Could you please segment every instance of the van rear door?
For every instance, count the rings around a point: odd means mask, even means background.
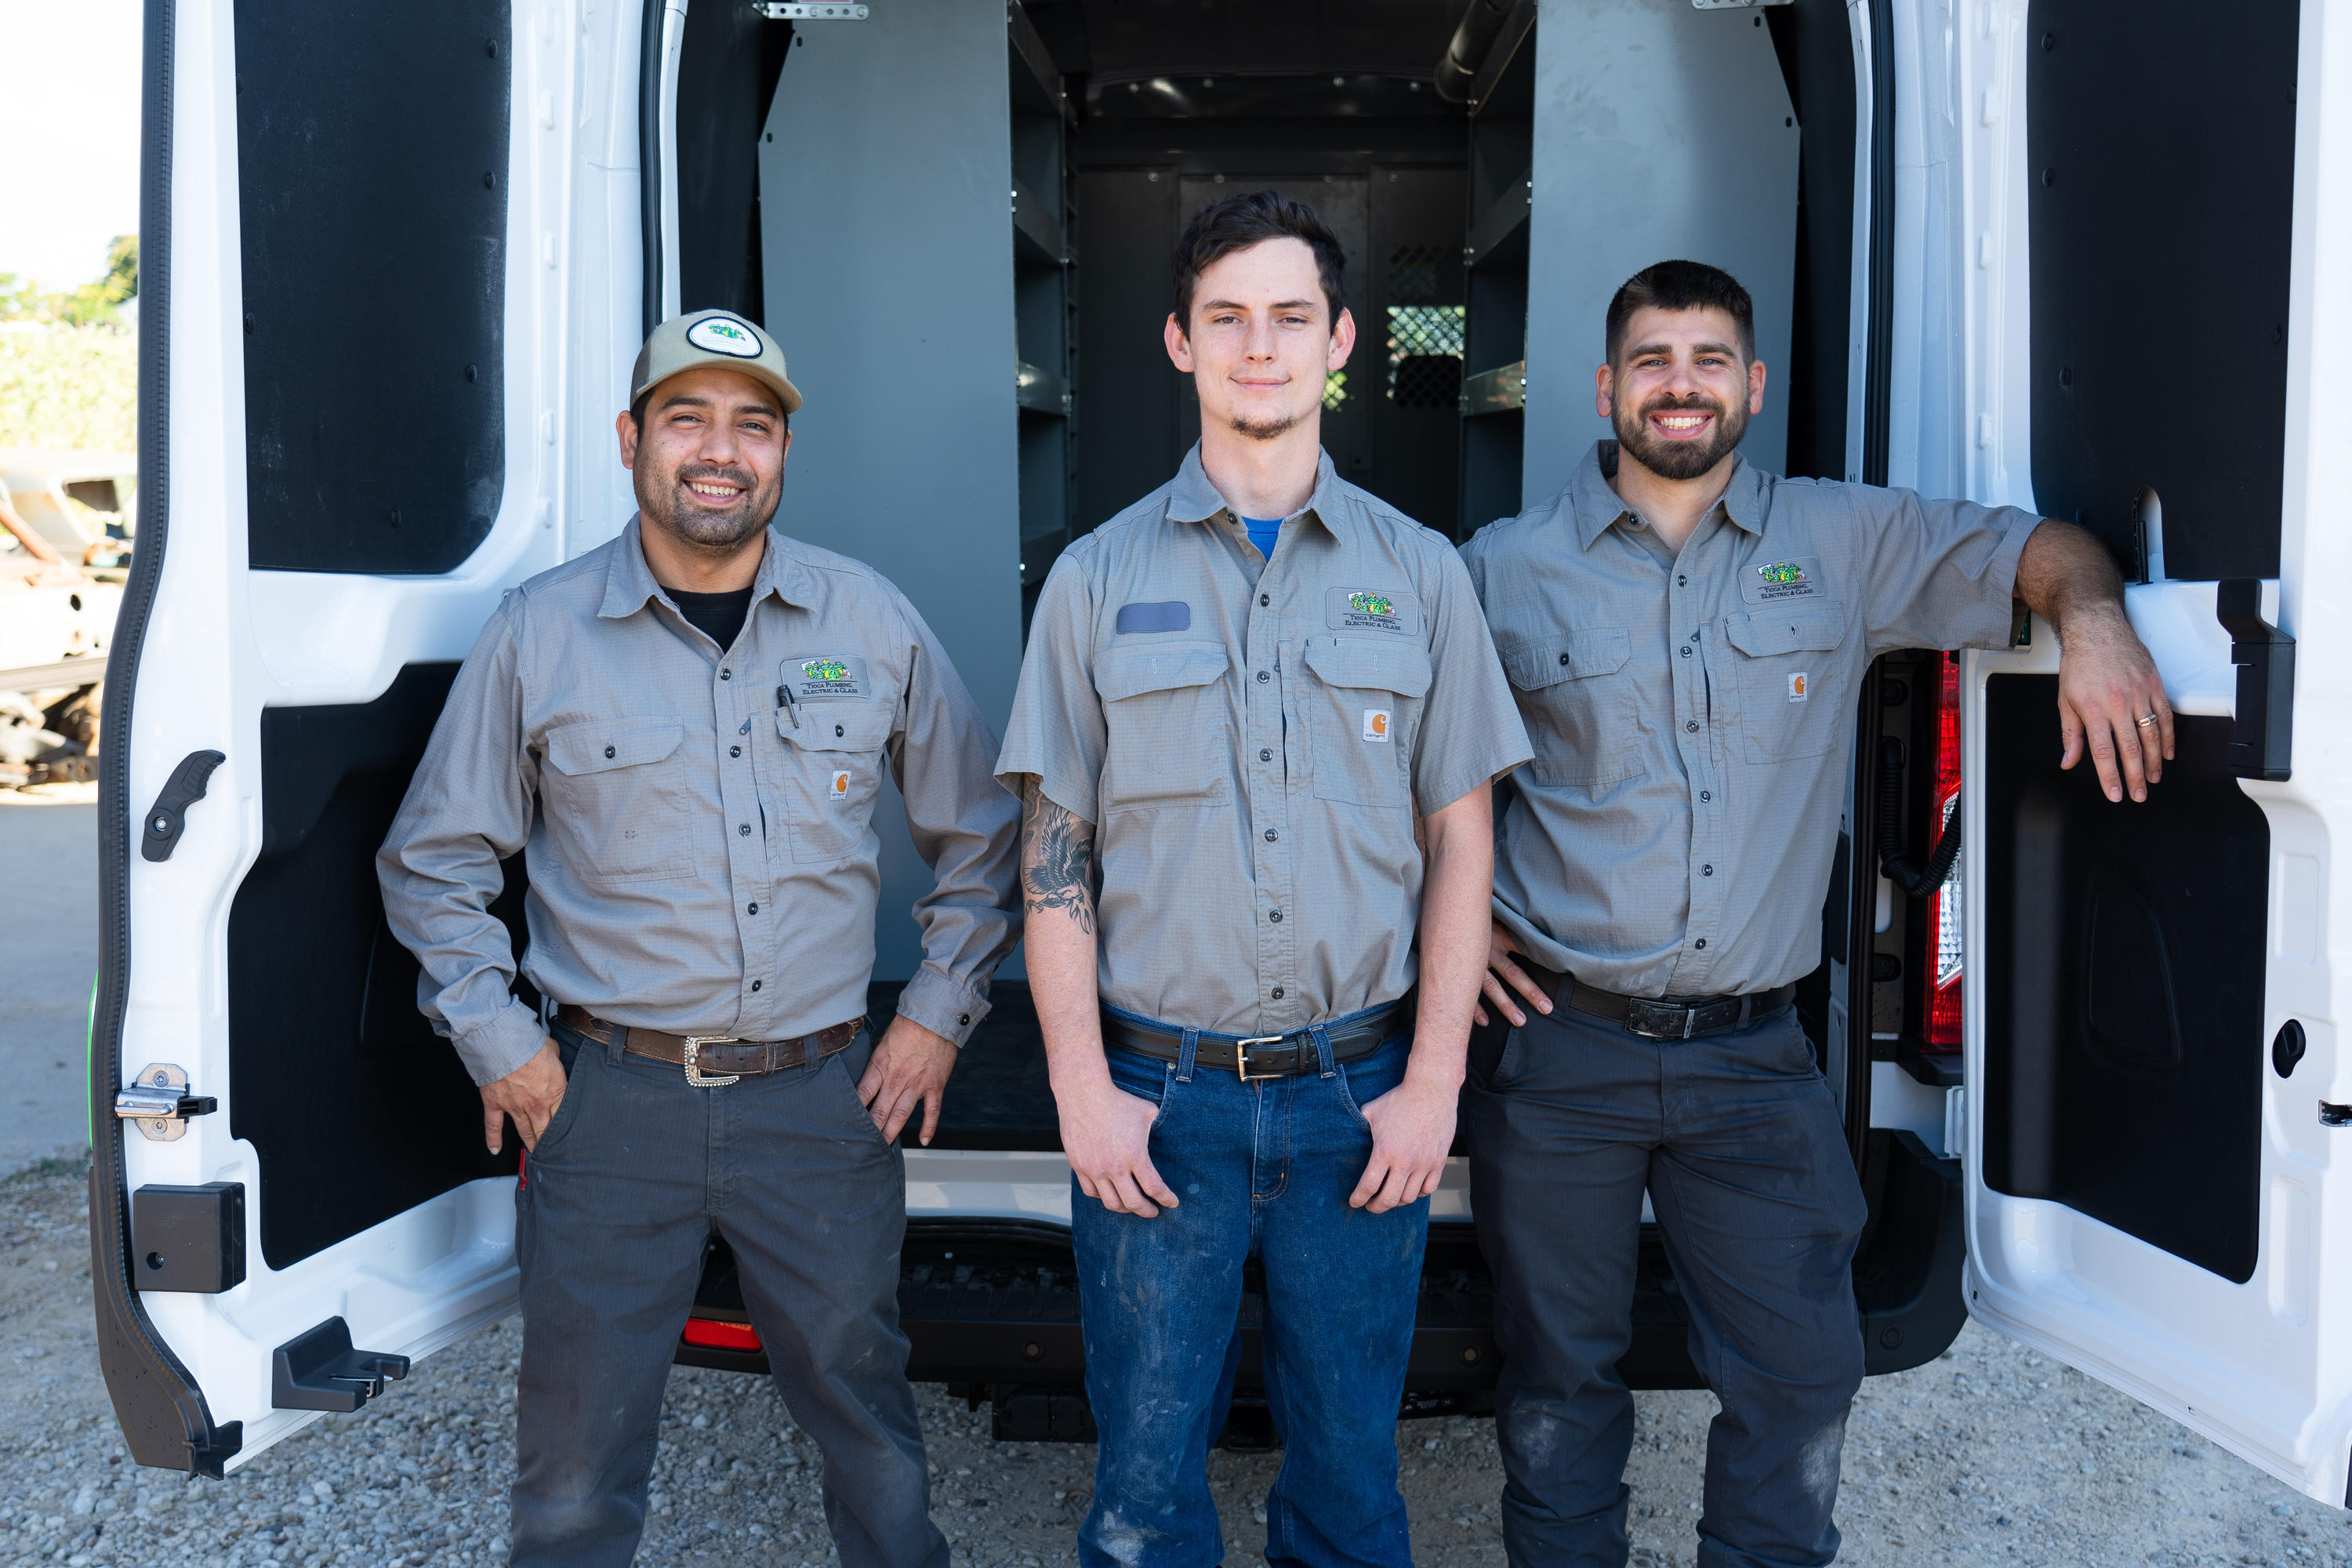
[[[140,544],[108,687],[101,786],[101,974],[91,1039],[93,1281],[101,1365],[136,1461],[219,1475],[329,1410],[353,1410],[414,1361],[510,1308],[513,1159],[484,1152],[472,1085],[416,1011],[416,966],[383,926],[372,861],[463,655],[504,589],[582,547],[571,520],[612,513],[612,491],[566,482],[567,452],[588,453],[582,472],[611,473],[609,419],[637,331],[636,15],[583,28],[544,4],[457,0],[358,10],[276,0],[149,0],[145,24]],[[576,430],[567,426],[567,373],[604,392]],[[568,278],[573,253],[597,258],[586,280]]]
[[[1962,666],[1965,863],[1961,880],[1969,1311],[2139,1397],[2320,1500],[2345,1500],[2352,1428],[2352,1065],[2343,1035],[2352,945],[2332,913],[2352,900],[2335,858],[2352,827],[2352,773],[2340,670],[2352,667],[2352,622],[2338,602],[2352,578],[2352,538],[2329,511],[2352,484],[2352,386],[2336,369],[2352,351],[2352,328],[2331,281],[2352,274],[2352,50],[2333,8],[2268,0],[2230,7],[2104,7],[2084,0],[1990,6],[1955,47],[1966,109],[1959,208],[1969,362],[1961,379],[1975,493],[2082,521],[2127,563],[2129,610],[2179,712],[2178,754],[2145,805],[2106,804],[2085,768],[2059,772],[2054,635],[2034,623],[2027,647],[1969,656]]]

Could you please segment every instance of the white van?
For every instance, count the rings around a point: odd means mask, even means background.
[[[633,509],[611,427],[646,327],[682,307],[729,306],[771,326],[805,391],[781,526],[876,563],[911,595],[998,721],[1011,700],[1031,594],[1066,542],[1168,476],[1199,418],[1160,345],[1169,243],[1204,199],[1269,184],[1309,198],[1344,237],[1361,346],[1327,390],[1327,442],[1340,470],[1455,538],[1556,489],[1601,427],[1588,394],[1610,291],[1643,263],[1682,255],[1726,266],[1753,290],[1770,387],[1746,447],[1761,466],[2021,504],[2083,521],[2126,563],[2131,607],[2183,715],[2181,757],[2144,807],[2111,807],[2056,763],[2052,636],[2022,617],[2011,649],[1882,660],[1860,700],[1853,794],[1803,1008],[1872,1200],[1855,1280],[1874,1372],[1932,1358],[1969,1313],[2133,1393],[2319,1500],[2346,1498],[2352,1420],[2352,1068],[2337,1041],[2352,947],[2335,931],[2334,838],[2352,829],[2352,529],[2321,521],[2352,483],[2352,0],[2116,6],[2079,0],[460,0],[356,8],[277,0],[148,0],[138,548],[106,708],[101,978],[93,1042],[95,1302],[105,1371],[135,1459],[217,1476],[514,1308],[512,1163],[484,1155],[472,1087],[415,1010],[415,964],[384,928],[371,861],[473,634],[508,586],[613,537]],[[992,1402],[1005,1436],[1087,1435],[1067,1229],[1069,1184],[1018,969],[957,1074],[939,1143],[909,1153],[903,1310],[918,1376]],[[1480,1409],[1496,1361],[1461,1161],[1436,1201],[1407,1412]],[[1672,1272],[1651,1244],[1625,1373],[1639,1385],[1693,1384]],[[715,1250],[680,1360],[758,1366],[726,1257]],[[919,861],[892,828],[874,1012],[913,969]],[[1249,1348],[1231,1441],[1269,1442]],[[523,938],[520,864],[500,908]]]

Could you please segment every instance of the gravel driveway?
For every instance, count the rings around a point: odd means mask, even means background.
[[[257,1563],[474,1564],[502,1562],[519,1333],[511,1322],[442,1352],[355,1416],[331,1416],[217,1484],[128,1464],[90,1348],[83,1178],[53,1162],[0,1182],[0,1427],[11,1439],[0,1473],[0,1564],[152,1564],[206,1568]],[[2303,1499],[2216,1447],[2088,1379],[1973,1325],[1939,1362],[1867,1384],[1850,1428],[1841,1521],[1851,1564],[2352,1564],[2348,1516]],[[765,1380],[679,1368],[670,1378],[650,1528],[639,1563],[828,1565],[814,1447],[794,1429]],[[929,1386],[919,1391],[933,1464],[935,1511],[968,1568],[1066,1568],[1092,1483],[1090,1446],[992,1443],[987,1418]],[[1398,1430],[1418,1561],[1433,1568],[1501,1568],[1492,1424],[1448,1419],[1402,1423]],[[1640,1395],[1640,1433],[1631,1466],[1637,1563],[1690,1563],[1709,1395],[1670,1392]],[[1209,1465],[1236,1564],[1258,1562],[1260,1505],[1279,1456],[1216,1453]]]

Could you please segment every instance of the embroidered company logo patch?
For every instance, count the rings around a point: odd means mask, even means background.
[[[1758,563],[1748,568],[1741,577],[1742,598],[1749,604],[1769,604],[1795,599],[1810,599],[1822,597],[1822,576],[1818,557],[1802,556],[1783,560]]]
[[[1335,630],[1373,630],[1407,634],[1418,628],[1417,602],[1401,591],[1334,587],[1327,591],[1327,624]]]
[[[803,663],[801,667],[803,677],[811,681],[839,682],[848,679],[848,670],[844,663],[836,659],[812,659]]]
[[[694,347],[735,357],[757,358],[762,351],[757,333],[746,325],[724,317],[713,317],[695,323],[686,333],[688,342]]]
[[[1374,709],[1365,709],[1362,714],[1361,739],[1368,742],[1390,743],[1391,740],[1391,716],[1388,710]]]
[[[1769,584],[1785,585],[1803,583],[1806,579],[1804,570],[1793,562],[1780,562],[1759,566],[1757,570],[1760,579]]]
[[[853,700],[869,696],[866,661],[861,655],[834,655],[793,656],[782,660],[781,676],[791,690],[793,700],[802,701]]]
[[[1788,700],[1792,703],[1809,700],[1809,671],[1792,671],[1788,674]]]
[[[1355,592],[1349,595],[1349,606],[1355,613],[1368,616],[1387,616],[1393,614],[1392,601],[1385,595],[1366,592]]]

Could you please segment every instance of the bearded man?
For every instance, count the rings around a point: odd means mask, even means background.
[[[915,607],[870,566],[772,530],[799,394],[765,330],[726,311],[703,310],[663,322],[640,352],[615,434],[640,509],[617,537],[509,593],[467,658],[378,862],[390,927],[421,961],[421,1005],[481,1087],[485,1142],[497,1152],[510,1118],[529,1154],[515,1200],[523,1326],[510,1562],[548,1568],[627,1564],[643,1530],[664,1384],[714,1236],[731,1244],[749,1311],[791,1415],[824,1452],[824,1503],[843,1568],[947,1568],[949,1546],[928,1515],[928,1469],[896,1307],[905,1217],[900,1129],[919,1108],[928,1143],[959,1047],[987,1010],[988,982],[1020,931],[1013,900],[1017,804],[992,779],[993,735]],[[865,1017],[879,883],[872,813],[887,767],[936,886],[914,905],[927,955],[877,1044]],[[504,858],[520,852],[529,870],[527,975],[553,1005],[546,1019],[511,992],[518,963],[506,927],[488,912]]]
[[[1735,451],[1766,390],[1747,290],[1714,267],[1668,260],[1629,279],[1610,306],[1595,406],[1613,426],[1558,496],[1480,532],[1463,550],[1536,755],[1500,789],[1493,929],[1484,997],[1510,1025],[1473,1042],[1465,1108],[1476,1223],[1497,1286],[1504,1540],[1514,1565],[1623,1565],[1633,1405],[1615,1365],[1628,1343],[1643,1193],[1649,1194],[1691,1321],[1691,1356],[1723,1406],[1710,1431],[1696,1561],[1704,1568],[1785,1568],[1830,1563],[1843,1423],[1864,1363],[1850,1267],[1866,1210],[1836,1107],[1790,1005],[1796,980],[1815,968],[1862,675],[1888,649],[2006,646],[2014,594],[2054,626],[2063,650],[2058,700],[2068,767],[2089,750],[2109,800],[2143,799],[2173,752],[2172,720],[2156,668],[2126,619],[2116,567],[2088,533],[2022,510],[1760,472]]]

